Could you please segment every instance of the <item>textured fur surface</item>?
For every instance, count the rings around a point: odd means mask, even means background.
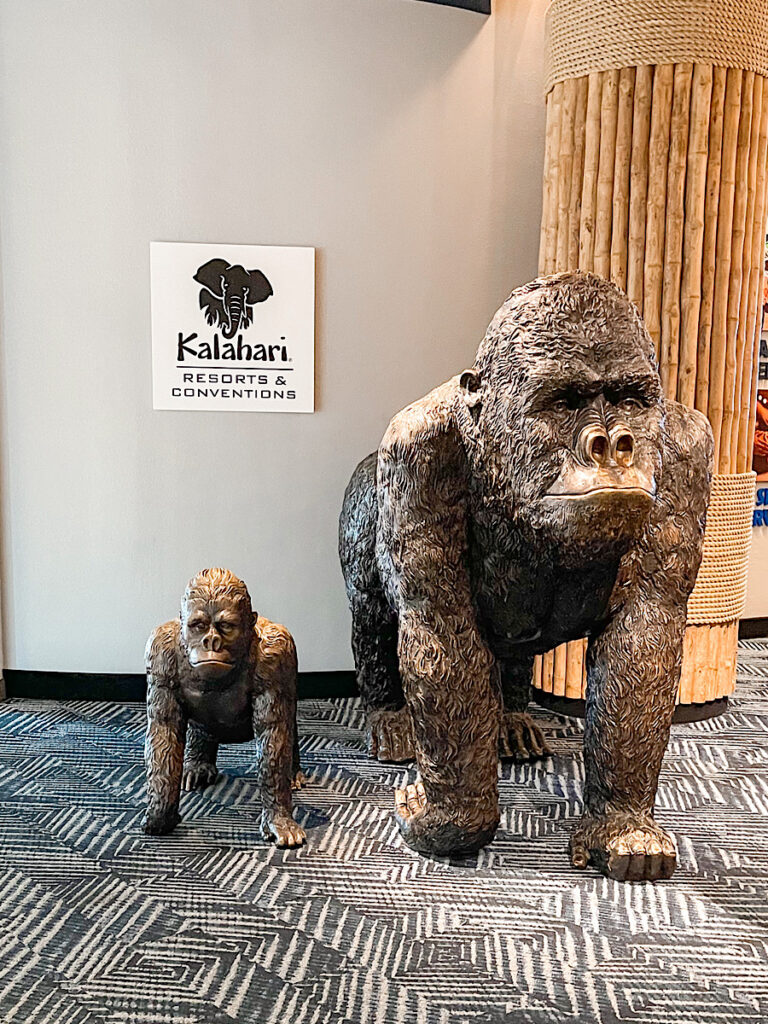
[[[494,317],[473,366],[395,416],[378,451],[359,464],[346,492],[340,524],[340,553],[353,619],[353,645],[360,688],[370,712],[371,747],[380,747],[382,712],[387,712],[388,749],[417,755],[420,784],[398,794],[398,820],[407,842],[427,854],[476,849],[492,838],[498,819],[496,774],[499,753],[535,757],[547,752],[525,716],[533,656],[568,640],[589,636],[585,816],[571,843],[573,864],[592,862],[617,877],[654,878],[671,873],[675,852],[651,818],[661,760],[666,746],[679,678],[687,599],[698,571],[711,472],[712,435],[705,417],[663,397],[651,341],[636,310],[621,291],[594,275],[570,273],[535,281],[514,292]]]
[[[262,830],[264,837],[286,846],[300,845],[305,835],[293,819],[291,789],[300,784],[296,727],[296,693],[297,659],[294,641],[286,628],[254,613],[245,583],[224,569],[205,570],[191,580],[183,597],[180,617],[157,628],[149,638],[146,654],[148,687],[146,753],[148,804],[145,831],[154,834],[168,834],[180,820],[178,812],[180,790],[202,789],[217,778],[216,760],[219,743],[256,740],[260,753],[260,778],[263,807]],[[226,659],[225,668],[195,662],[207,655]]]

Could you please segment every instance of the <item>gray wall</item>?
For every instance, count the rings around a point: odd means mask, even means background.
[[[357,460],[376,446],[392,413],[469,363],[490,316],[511,288],[536,273],[544,116],[541,93],[544,0],[502,0],[493,18],[409,0],[0,0],[0,168],[0,270],[2,274],[2,577],[6,666],[24,670],[141,671],[144,641],[152,625],[174,615],[186,578],[204,566],[221,563],[246,578],[259,610],[288,624],[296,636],[304,670],[349,668],[348,616],[336,554],[336,520],[344,486]],[[151,408],[148,253],[150,239],[318,246],[317,414],[155,412]]]

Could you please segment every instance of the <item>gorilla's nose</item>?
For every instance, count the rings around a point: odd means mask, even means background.
[[[626,468],[631,467],[633,463],[635,442],[634,437],[630,429],[625,426],[618,426],[613,429],[611,433],[611,453],[614,460],[618,465]]]
[[[601,425],[593,424],[587,427],[581,432],[578,445],[582,459],[586,464],[601,467],[607,464],[611,455],[611,444],[607,433]]]

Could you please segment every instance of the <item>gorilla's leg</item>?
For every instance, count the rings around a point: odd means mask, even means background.
[[[352,599],[352,643],[358,686],[367,710],[367,727],[369,752],[381,761],[403,762],[414,759],[413,736],[399,672],[397,654],[397,618],[386,603],[383,594],[356,597]]]
[[[189,791],[203,789],[215,782],[217,777],[216,759],[218,748],[218,742],[198,723],[190,720],[187,725],[186,743],[182,779],[182,790]]]
[[[626,880],[669,878],[675,868],[676,852],[672,839],[653,819],[652,814],[663,755],[666,747],[679,683],[685,622],[685,604],[654,595],[646,597],[637,590],[589,647],[586,725],[584,745],[586,773],[584,817],[570,840],[571,860],[576,867],[585,867],[590,861],[610,877]]]
[[[369,752],[382,761],[407,761],[413,758],[413,739],[398,668],[397,649],[397,620],[384,595],[376,559],[376,539],[378,508],[376,491],[377,453],[372,453],[358,465],[346,490],[339,525],[339,553],[352,615],[352,643],[358,686],[366,708]]]
[[[294,733],[292,763],[292,781],[291,786],[292,790],[299,790],[307,781],[300,764],[300,754],[297,724],[294,715],[294,721],[293,725]]]
[[[531,697],[531,678],[533,663],[533,656],[499,661],[503,707],[499,740],[499,756],[503,759],[511,758],[517,762],[549,757],[552,753],[541,729],[526,712]]]

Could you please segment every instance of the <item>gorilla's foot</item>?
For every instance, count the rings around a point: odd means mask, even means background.
[[[479,815],[475,821],[472,815],[465,812],[462,816],[465,820],[464,824],[448,818],[444,812],[436,811],[429,803],[421,781],[395,791],[395,817],[405,842],[416,851],[428,856],[440,856],[470,854],[478,851],[492,840],[498,826],[498,816],[491,824],[481,821]]]
[[[521,712],[507,712],[502,716],[499,740],[499,756],[503,759],[511,759],[518,762],[544,758],[551,756],[552,752],[541,729],[527,713]]]
[[[296,823],[290,814],[277,814],[271,815],[266,811],[262,811],[261,832],[263,838],[269,841],[274,841],[278,847],[286,847],[291,848],[301,846],[305,841],[306,835],[302,827]]]
[[[152,808],[148,809],[143,825],[144,832],[149,835],[166,835],[171,833],[180,822],[181,818],[176,807],[169,808]]]
[[[212,763],[203,761],[191,761],[184,764],[182,776],[182,791],[202,790],[215,782],[218,776],[216,765]]]
[[[292,790],[299,790],[307,783],[307,779],[303,772],[300,770],[295,773],[292,780],[291,787]]]
[[[404,762],[413,760],[415,756],[414,742],[411,722],[407,707],[395,711],[385,710],[374,710],[369,712],[367,718],[367,730],[369,753],[380,761],[387,762]]]
[[[585,815],[571,836],[569,847],[572,864],[578,868],[585,868],[590,862],[607,876],[622,881],[650,881],[669,878],[676,867],[676,851],[673,839],[648,815],[622,812],[598,818]]]

